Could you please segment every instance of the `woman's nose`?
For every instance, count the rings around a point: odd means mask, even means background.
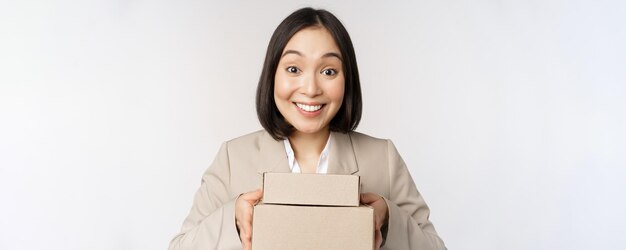
[[[301,88],[301,93],[307,96],[309,96],[313,97],[322,94],[322,90],[319,85],[317,74],[307,74],[303,79],[302,85]]]

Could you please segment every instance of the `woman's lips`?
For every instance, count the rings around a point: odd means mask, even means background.
[[[313,112],[317,111],[322,108],[323,105],[322,104],[314,105],[309,105],[301,103],[295,103],[297,107],[305,111],[309,112]]]
[[[320,114],[325,104],[317,104],[313,105],[301,103],[294,103],[299,112],[306,117],[314,117]]]

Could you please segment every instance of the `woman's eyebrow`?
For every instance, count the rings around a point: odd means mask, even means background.
[[[287,55],[288,54],[295,54],[299,56],[303,57],[302,53],[298,52],[300,51],[292,50],[286,50],[281,56],[281,58]]]
[[[331,52],[324,54],[322,57],[322,58],[335,57],[339,59],[341,61],[343,61],[341,55],[337,53],[333,52]]]
[[[339,53],[333,52],[328,52],[322,56],[322,58],[335,57],[339,59],[341,61],[343,61],[341,56]],[[294,54],[303,57],[305,57],[301,52],[294,50],[286,50],[281,56],[281,58],[289,54]]]

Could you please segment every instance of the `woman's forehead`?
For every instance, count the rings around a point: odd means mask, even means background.
[[[335,40],[331,34],[326,28],[318,26],[311,26],[313,27],[308,27],[297,32],[293,35],[286,45],[281,56],[285,56],[288,54],[292,54],[296,56],[306,57],[321,58],[330,55],[330,54],[341,55],[339,48],[337,45]]]

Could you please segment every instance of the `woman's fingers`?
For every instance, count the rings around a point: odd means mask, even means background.
[[[369,204],[368,205],[382,199],[382,197],[372,193],[362,193],[360,196],[361,203],[365,204]]]
[[[247,240],[242,240],[242,246],[244,250],[250,250],[252,249],[251,245],[251,241]]]
[[[261,188],[263,187],[259,188],[253,192],[251,194],[252,198],[256,200],[258,202],[263,196],[263,188]]]
[[[254,205],[262,198],[263,194],[263,190],[264,189],[260,188],[256,190],[255,191],[242,194],[240,198],[241,198],[249,203],[249,204]]]
[[[243,219],[243,231],[245,231],[245,233],[243,236],[244,240],[249,241],[251,241],[252,233],[252,212]]]
[[[251,248],[252,232],[252,228],[253,206],[257,204],[261,199],[263,195],[263,191],[262,188],[257,189],[257,190],[240,195],[237,200],[235,210],[236,224],[239,230],[240,237],[243,248],[247,250]]]
[[[381,232],[381,228],[386,222],[388,210],[386,202],[382,197],[376,194],[372,193],[362,193],[360,196],[361,203],[371,206],[374,210],[374,217],[375,243],[376,249],[379,249],[383,241],[382,233]]]
[[[240,231],[240,238],[244,249],[251,249],[251,248],[252,228],[250,223],[246,221],[242,223],[242,227]]]
[[[249,234],[245,234],[247,235],[241,235],[241,239],[242,245],[244,249],[251,249],[251,235]]]
[[[380,249],[381,246],[383,241],[382,234],[381,230],[376,230],[375,233],[375,243],[376,249]]]
[[[360,196],[361,203],[368,205],[374,208],[375,216],[375,228],[380,229],[384,223],[386,219],[387,213],[387,205],[383,198],[377,194],[371,193],[362,193]]]

